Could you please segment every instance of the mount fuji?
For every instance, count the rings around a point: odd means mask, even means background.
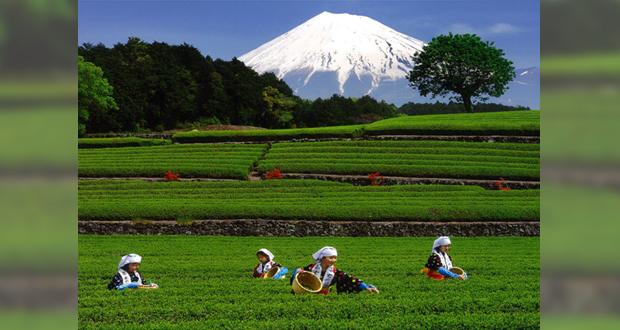
[[[413,66],[412,56],[423,49],[425,42],[399,32],[377,21],[365,16],[322,12],[300,25],[238,58],[259,73],[272,72],[285,81],[294,91],[296,95],[310,99],[329,97],[333,94],[355,97],[370,95],[375,98],[400,105],[409,101],[428,102],[432,100],[420,96],[408,84],[406,77]],[[522,99],[520,95],[517,100],[505,94],[499,101],[503,103],[513,103]],[[519,85],[523,91],[525,85]],[[498,99],[491,99],[498,103]]]

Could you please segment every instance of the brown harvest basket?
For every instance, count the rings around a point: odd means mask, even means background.
[[[463,269],[459,267],[452,267],[454,268],[450,268],[449,271],[454,273],[458,275],[464,275],[465,273]]]
[[[265,274],[264,274],[263,278],[272,278],[280,271],[280,267],[274,266]]]
[[[300,271],[296,276],[292,284],[292,288],[295,294],[314,293],[318,293],[322,288],[322,284],[320,280],[317,276],[310,272],[306,271]]]

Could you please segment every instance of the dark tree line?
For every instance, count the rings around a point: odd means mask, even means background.
[[[216,60],[204,56],[195,48],[187,44],[173,45],[158,42],[146,43],[137,38],[131,38],[124,44],[117,44],[111,48],[101,45],[83,44],[78,50],[79,55],[98,66],[103,70],[105,76],[114,89],[114,97],[119,106],[120,111],[104,113],[99,116],[92,116],[87,126],[89,132],[152,130],[174,129],[182,123],[206,120],[218,120],[225,123],[238,124],[255,124],[262,119],[259,109],[264,109],[263,91],[269,86],[276,89],[279,97],[292,97],[292,91],[286,84],[271,73],[259,75],[236,58],[230,61]],[[268,127],[274,123],[263,122]]]
[[[344,124],[363,123],[397,115],[397,109],[393,105],[377,101],[368,96],[357,99],[347,98],[335,95],[328,99],[320,99],[313,101],[304,100],[294,95],[290,87],[271,73],[259,74],[235,58],[228,61],[203,56],[196,48],[188,44],[174,45],[159,42],[147,43],[137,38],[130,38],[125,44],[119,43],[110,48],[103,45],[84,44],[77,50],[80,56],[102,69],[105,78],[113,88],[113,97],[118,105],[119,111],[103,111],[89,114],[86,132],[105,132],[173,129],[193,123],[248,125],[272,128],[307,127]]]
[[[295,119],[299,126],[315,127],[322,126],[326,126],[367,123],[386,118],[393,117],[398,115],[397,107],[384,101],[379,102],[368,95],[360,98],[349,98],[334,94],[328,99],[323,99],[319,98],[313,101],[304,100],[299,109],[295,114]]]

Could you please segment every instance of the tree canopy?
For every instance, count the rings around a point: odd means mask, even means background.
[[[104,76],[103,70],[94,64],[86,61],[80,55],[78,58],[78,134],[82,135],[86,132],[87,122],[90,120],[95,120],[100,117],[104,116],[110,112],[118,110],[118,106],[113,97],[113,89]]]
[[[78,50],[79,55],[100,67],[113,88],[113,96],[121,110],[103,112],[83,118],[88,133],[131,131],[158,131],[215,123],[258,126],[269,128],[310,127],[367,122],[397,115],[395,105],[379,102],[368,96],[356,100],[335,95],[328,99],[309,101],[297,97],[286,83],[271,73],[259,74],[235,58],[227,61],[204,56],[194,47],[188,44],[170,45],[160,42],[147,43],[137,38],[129,38],[126,43],[119,43],[110,48],[102,44],[83,44]]]
[[[421,50],[412,57],[415,65],[407,77],[411,86],[419,91],[421,95],[434,97],[452,95],[451,99],[458,102],[462,102],[467,112],[473,112],[473,101],[485,101],[489,96],[498,97],[504,94],[507,89],[508,84],[515,76],[513,63],[505,58],[503,50],[496,48],[492,42],[484,41],[478,36],[473,34],[449,34],[436,37]]]

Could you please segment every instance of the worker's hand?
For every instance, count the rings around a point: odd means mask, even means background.
[[[160,287],[157,284],[153,283],[146,285],[141,285],[140,288],[145,289],[156,289]]]
[[[367,291],[370,293],[379,293],[379,290],[375,287],[371,286],[367,288]]]
[[[466,278],[467,277],[463,274],[464,275],[459,275],[458,278],[462,280],[465,280]]]

